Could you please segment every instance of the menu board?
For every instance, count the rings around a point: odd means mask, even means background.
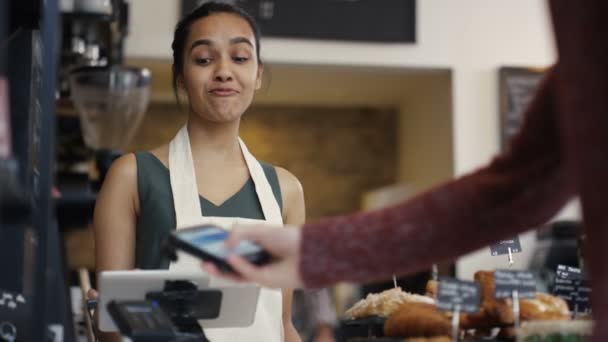
[[[524,115],[528,106],[533,98],[540,83],[544,75],[544,70],[536,68],[508,67],[501,67],[499,71],[500,119],[501,147],[504,149],[512,138],[520,131],[523,121]]]
[[[295,1],[263,0],[223,0],[241,7],[255,19],[265,37],[273,37],[374,42],[387,43],[416,43],[416,0],[317,0]],[[181,15],[185,15],[208,0],[181,0]]]

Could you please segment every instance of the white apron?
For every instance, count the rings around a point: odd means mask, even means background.
[[[255,186],[256,192],[264,214],[265,220],[224,217],[207,217],[202,214],[187,126],[185,124],[170,143],[169,150],[169,161],[170,179],[175,209],[177,229],[207,223],[213,223],[228,229],[235,223],[267,223],[275,225],[282,225],[283,221],[280,209],[270,185],[260,164],[250,153],[239,137],[240,148]],[[261,288],[253,324],[245,328],[210,328],[204,329],[207,338],[213,342],[233,342],[248,341],[283,342],[282,305],[282,294],[280,289],[273,289]],[[170,270],[202,272],[200,260],[184,253],[178,252],[178,261],[170,265]],[[211,286],[227,285],[233,283],[212,277]]]

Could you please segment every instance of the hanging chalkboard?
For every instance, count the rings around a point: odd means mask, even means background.
[[[261,0],[223,0],[223,2],[235,4],[244,9],[255,18],[261,28],[264,37],[279,37],[373,42],[394,43],[416,43],[416,0],[317,0],[295,1]],[[201,4],[210,0],[182,0],[181,15],[185,15]]]
[[[500,115],[500,124],[501,146],[503,150],[512,138],[520,131],[526,109],[533,98],[540,82],[544,74],[544,70],[536,68],[510,67],[501,67],[499,71]]]

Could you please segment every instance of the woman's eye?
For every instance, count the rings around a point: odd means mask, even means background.
[[[235,56],[237,57],[233,57],[233,60],[238,63],[244,63],[248,61],[250,59],[247,57]]]
[[[196,58],[195,60],[196,64],[203,65],[209,64],[211,62],[211,58]]]

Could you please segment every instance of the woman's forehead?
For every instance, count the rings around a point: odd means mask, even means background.
[[[228,13],[216,13],[209,16],[199,19],[192,23],[188,40],[188,49],[194,41],[203,39],[218,43],[227,42],[239,37],[247,38],[253,44],[255,40],[255,36],[251,27],[245,19],[236,14]]]

